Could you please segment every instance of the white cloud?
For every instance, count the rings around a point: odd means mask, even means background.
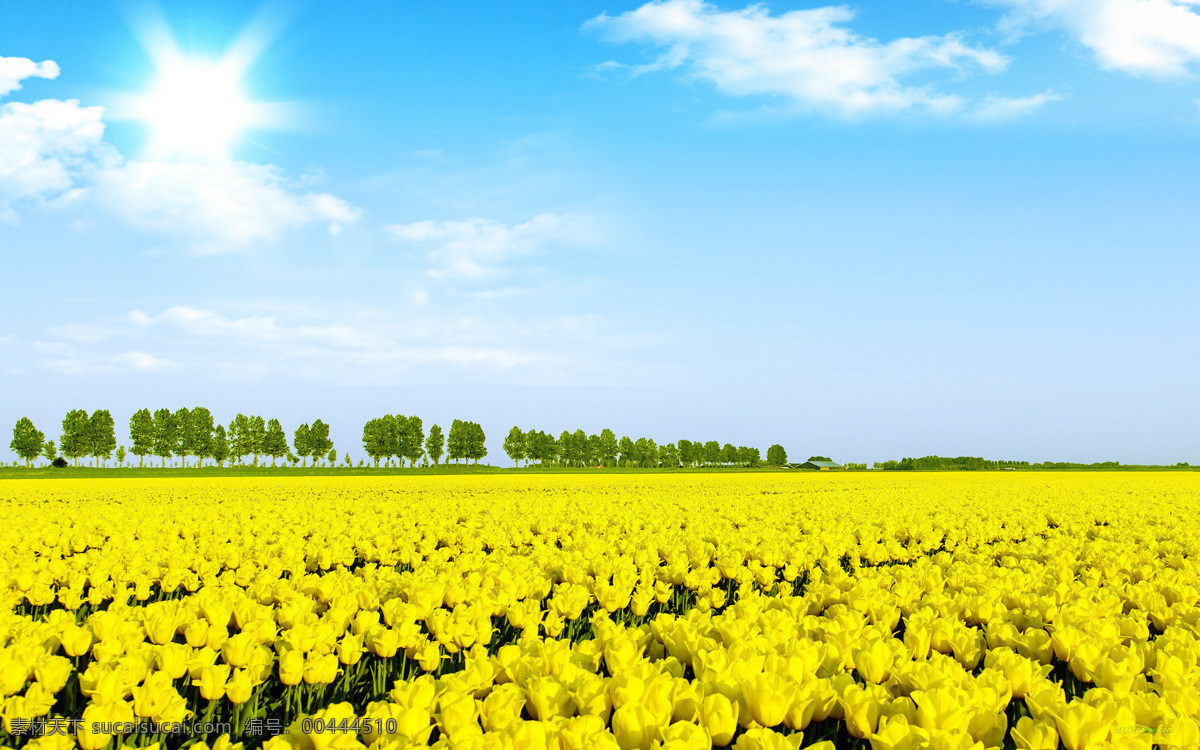
[[[53,61],[49,60],[37,63],[25,58],[5,57],[0,56],[0,98],[22,88],[21,81],[33,77],[47,79],[56,79],[60,72],[58,65]]]
[[[740,10],[723,11],[701,0],[658,0],[613,17],[603,14],[584,25],[614,42],[639,42],[667,48],[654,63],[633,68],[635,73],[678,68],[730,95],[772,95],[786,98],[801,106],[850,116],[901,111],[920,106],[942,113],[960,110],[963,100],[924,87],[901,84],[902,77],[925,70],[977,68],[991,73],[1003,70],[1009,61],[999,52],[967,45],[960,34],[897,39],[884,43],[857,34],[843,26],[854,18],[854,12],[843,5],[790,11],[774,16],[762,5],[752,5]]]
[[[307,191],[313,183],[313,170],[292,183],[277,166],[233,161],[126,161],[104,138],[104,108],[82,106],[75,100],[46,99],[32,103],[11,102],[0,106],[0,221],[16,221],[16,206],[23,200],[60,205],[72,201],[96,206],[138,231],[175,240],[204,253],[243,249],[259,243],[277,241],[285,232],[312,224],[346,225],[357,221],[361,213],[336,195]],[[21,58],[0,58],[0,97],[20,87],[20,81],[31,76],[56,78],[59,68],[51,61],[37,63]]]
[[[1062,98],[1050,90],[1033,96],[1021,98],[1011,98],[996,96],[990,96],[986,98],[968,115],[969,119],[984,123],[991,123],[1011,121],[1031,114],[1049,102],[1058,101]]]
[[[52,99],[29,103],[7,103],[0,106],[0,219],[13,222],[16,218],[14,204],[24,199],[43,200],[76,196],[79,182],[118,159],[115,150],[103,141],[103,109],[99,107],[81,107],[76,100],[61,101]]]
[[[1012,31],[1038,26],[1062,29],[1094,53],[1100,65],[1105,69],[1167,77],[1184,75],[1200,61],[1200,14],[1197,0],[989,0],[994,4],[1007,7],[1012,10],[1003,25]]]
[[[542,214],[525,223],[508,225],[490,219],[474,218],[465,220],[425,221],[386,227],[395,239],[404,242],[418,243],[429,247],[428,258],[435,266],[426,272],[435,279],[480,279],[494,274],[504,261],[531,254],[551,246],[580,246],[596,242],[598,233],[593,221],[581,215]]]
[[[258,243],[275,241],[287,230],[319,222],[337,225],[356,222],[360,213],[344,201],[327,193],[297,193],[292,191],[278,167],[241,162],[201,163],[185,162],[133,161],[104,171],[96,179],[96,200],[135,228],[152,234],[182,238],[203,252],[218,252],[241,249]]]

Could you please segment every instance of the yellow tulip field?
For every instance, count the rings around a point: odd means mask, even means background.
[[[826,474],[759,473],[559,474],[339,478],[11,480],[0,483],[0,745],[33,748],[152,746],[304,748],[702,749],[781,750],[796,749],[1200,748],[1200,473],[873,472]]]

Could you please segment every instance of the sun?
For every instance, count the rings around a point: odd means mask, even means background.
[[[242,72],[226,62],[181,58],[161,66],[152,84],[140,98],[137,117],[148,126],[150,133],[148,148],[153,155],[161,157],[188,157],[210,159],[228,157],[237,141],[246,130],[261,124],[257,105],[246,96],[242,82]]]
[[[154,69],[141,92],[123,93],[113,99],[114,118],[140,122],[146,129],[145,155],[150,158],[169,160],[230,160],[239,144],[247,141],[252,131],[273,130],[285,126],[286,105],[256,101],[249,94],[246,83],[248,74],[275,35],[269,17],[260,13],[220,55],[200,54],[182,48],[159,12],[151,10],[135,21],[135,33]]]

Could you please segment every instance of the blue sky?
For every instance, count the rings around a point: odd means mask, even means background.
[[[238,411],[280,418],[287,429],[319,417],[332,424],[337,448],[359,458],[362,422],[383,413],[420,414],[427,424],[461,418],[483,423],[495,463],[506,428],[613,430],[664,441],[712,439],[860,462],[929,454],[1137,463],[1200,461],[1199,326],[1200,6],[1186,0],[1026,0],[736,4],[673,0],[658,3],[428,4],[81,3],[69,14],[40,3],[8,2],[0,14],[0,423],[27,415],[52,438],[66,409],[110,408],[122,427],[134,409],[206,405],[225,423]],[[236,74],[212,85],[208,71],[223,58]]]

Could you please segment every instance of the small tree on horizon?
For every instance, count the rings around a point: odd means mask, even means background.
[[[9,447],[21,458],[25,460],[27,469],[32,465],[32,461],[42,453],[44,446],[44,434],[36,428],[33,422],[26,417],[22,417],[17,421],[13,431],[13,437]]]
[[[307,466],[307,458],[312,452],[313,448],[310,427],[306,423],[299,426],[295,431],[293,437],[293,446],[295,453],[303,461],[302,466]]]
[[[775,444],[768,448],[766,463],[772,466],[784,466],[787,462],[787,455],[785,450],[781,445]]]
[[[267,424],[262,447],[263,453],[272,458],[272,468],[276,465],[277,459],[285,457],[288,451],[287,437],[278,419],[271,419]]]
[[[147,409],[143,408],[135,413],[130,419],[129,423],[131,446],[130,452],[139,457],[139,468],[144,466],[144,460],[145,456],[154,454],[155,427],[153,414]]]
[[[62,425],[60,451],[64,457],[72,460],[77,468],[79,458],[90,454],[90,420],[86,411],[81,409],[70,410],[65,416]]]
[[[518,468],[521,461],[527,458],[527,444],[525,435],[518,426],[513,426],[506,437],[503,446],[504,451],[514,463]]]
[[[224,425],[217,424],[214,430],[210,451],[210,456],[215,461],[219,467],[223,467],[225,462],[229,457],[229,443]]]
[[[455,461],[456,465],[461,459],[467,458],[466,447],[466,438],[465,433],[466,423],[456,418],[452,423],[447,440],[447,458]]]
[[[316,419],[311,426],[309,434],[310,438],[310,443],[309,447],[314,461],[314,466],[318,466],[320,461],[333,449],[334,445],[329,436],[329,426],[319,419]]]
[[[426,453],[432,459],[435,466],[439,464],[440,460],[444,453],[444,446],[445,442],[442,429],[438,424],[433,424],[430,428],[425,444]]]
[[[161,466],[165,467],[165,460],[175,454],[178,449],[179,435],[179,430],[175,415],[169,410],[164,408],[156,411],[153,416],[154,433],[153,448],[153,453],[161,458]]]
[[[54,440],[50,440],[45,442],[43,446],[42,455],[48,462],[53,463],[57,457],[57,448]]]

